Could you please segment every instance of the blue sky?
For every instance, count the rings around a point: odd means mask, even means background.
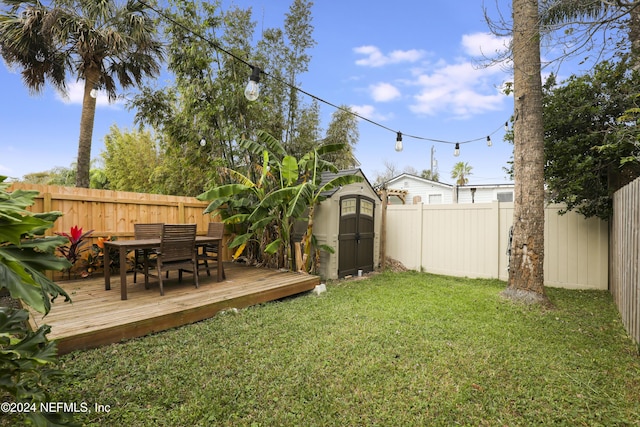
[[[476,142],[461,145],[460,157],[453,157],[454,145],[403,137],[403,152],[394,151],[396,133],[364,121],[359,124],[360,140],[356,148],[356,155],[366,176],[372,181],[386,169],[385,162],[392,165],[400,172],[408,166],[419,171],[430,168],[430,153],[433,145],[441,181],[451,183],[450,172],[456,161],[468,162],[473,168],[470,184],[507,183],[509,179],[503,170],[511,156],[512,146],[503,141],[504,127],[513,110],[512,98],[501,93],[501,86],[512,78],[503,66],[478,67],[478,59],[503,47],[506,41],[490,35],[483,14],[483,2],[400,0],[377,6],[372,1],[350,0],[339,3],[317,0],[312,9],[315,45],[308,72],[299,78],[300,88],[336,105],[349,105],[361,115],[403,134],[453,142],[481,138]],[[3,63],[0,67],[0,88],[3,98],[0,108],[0,173],[17,179],[28,173],[51,169],[57,166],[69,167],[76,157],[81,107],[81,86],[71,80],[69,98],[64,98],[49,86],[41,95],[32,96],[22,83],[18,70],[11,70]],[[133,114],[120,103],[109,105],[103,95],[98,100],[91,158],[99,158],[103,147],[103,139],[112,124],[122,128],[133,128]],[[252,6],[258,32],[261,28],[282,27],[290,2],[283,0],[224,0],[222,5]],[[324,128],[335,110],[331,106],[320,104]],[[511,0],[497,0],[502,13],[510,16]],[[492,147],[487,146],[485,137],[491,133]],[[496,1],[487,1],[484,6],[496,8]]]

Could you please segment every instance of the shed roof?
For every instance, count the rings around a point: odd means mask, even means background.
[[[373,193],[377,194],[368,180],[360,168],[354,168],[352,169],[341,170],[336,173],[326,171],[321,173],[321,181],[320,186],[324,185],[334,178],[340,176],[357,175],[361,176],[364,180],[363,182],[370,187]],[[323,192],[321,196],[327,197],[331,197],[335,192],[339,190],[339,187]]]

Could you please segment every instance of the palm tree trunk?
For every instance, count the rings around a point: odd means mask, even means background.
[[[544,249],[544,139],[542,115],[542,92],[540,56],[540,43],[537,0],[513,0],[513,39],[514,91],[516,120],[514,124],[514,174],[515,190],[512,250],[509,266],[508,290],[527,291],[544,297],[544,278],[543,271]]]
[[[98,73],[87,73],[85,80],[83,101],[80,125],[80,130],[78,148],[76,182],[76,187],[89,188],[90,184],[90,172],[91,152],[92,138],[96,105],[96,99],[90,96],[91,91],[94,86],[94,82],[98,80]]]

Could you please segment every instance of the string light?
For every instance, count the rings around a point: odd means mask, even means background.
[[[259,97],[260,89],[259,85],[260,79],[260,75],[261,69],[256,66],[251,66],[252,72],[247,85],[244,92],[246,98],[250,101],[255,101]]]
[[[90,92],[90,96],[95,99],[96,99],[98,95],[98,91],[99,89],[97,84],[95,85],[94,85]]]
[[[402,138],[402,134],[401,132],[397,132],[397,136],[396,140],[395,149],[398,153],[399,152],[403,150]]]
[[[172,18],[166,15],[160,10],[143,0],[137,1],[157,13],[158,15],[205,41],[211,45],[216,49],[228,55],[238,61],[250,67],[252,71],[247,85],[245,89],[245,97],[250,101],[255,101],[259,96],[259,91],[260,73],[288,87],[336,109],[347,113],[388,131],[396,132],[397,136],[395,146],[396,151],[402,151],[403,147],[402,140],[402,133],[365,117],[347,108],[332,103],[272,75],[258,67],[253,65],[229,51],[226,50],[213,41]],[[486,138],[484,137],[463,141],[454,142],[450,141],[428,138],[415,135],[404,134],[404,136],[415,139],[439,143],[451,144],[455,144],[454,156],[459,156],[460,148],[460,144],[475,142]],[[492,146],[490,136],[496,133],[503,126],[501,126],[486,137],[487,145]],[[508,122],[505,122],[504,128],[508,133],[509,129]]]

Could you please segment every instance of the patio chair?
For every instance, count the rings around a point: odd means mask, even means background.
[[[145,277],[145,288],[148,289],[149,265],[150,256],[156,254],[156,249],[142,249],[140,250],[136,250],[134,254],[134,267],[133,282],[136,283],[137,279],[137,273],[140,268],[142,268],[142,272]],[[138,240],[151,239],[160,239],[162,234],[162,229],[163,223],[134,223],[134,239]]]
[[[162,273],[172,270],[179,270],[179,280],[181,283],[183,271],[192,272],[196,288],[199,288],[198,276],[196,246],[195,247],[196,229],[196,224],[164,224],[161,239],[160,248],[156,256],[159,283],[160,289],[160,294],[164,296],[163,282]]]
[[[202,250],[198,254],[199,269],[202,264],[206,270],[208,276],[211,276],[210,272],[209,261],[213,261],[222,263],[221,253],[220,250],[221,242],[214,244],[208,244],[200,246]],[[224,234],[224,224],[217,222],[209,222],[208,227],[207,236],[222,239]],[[226,280],[226,277],[223,264],[221,264],[222,278]]]

